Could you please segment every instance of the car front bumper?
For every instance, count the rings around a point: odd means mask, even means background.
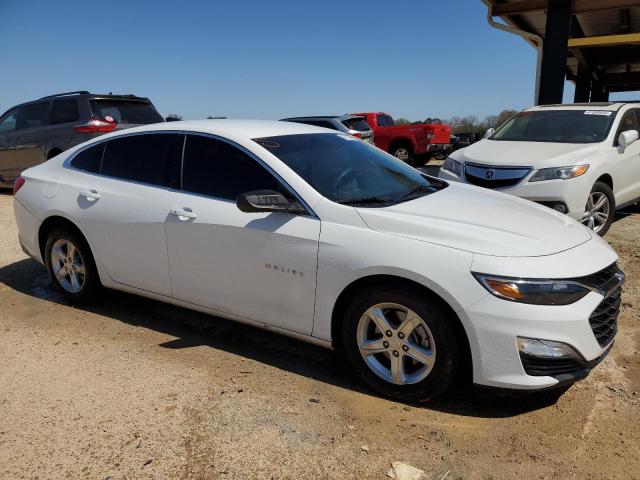
[[[448,144],[431,144],[427,145],[427,147],[426,151],[429,152],[442,152],[446,151],[451,150],[451,145],[450,143]]]
[[[489,295],[462,311],[474,329],[472,342],[474,383],[486,386],[524,390],[535,390],[553,387],[583,378],[587,375],[591,368],[601,361],[609,350],[613,340],[603,347],[599,345],[589,322],[589,317],[603,300],[603,296],[592,292],[578,302],[565,306],[547,306],[527,305],[503,300]],[[565,344],[575,352],[574,364],[563,369],[551,370],[549,375],[533,374],[530,366],[518,350],[518,337],[551,341]]]

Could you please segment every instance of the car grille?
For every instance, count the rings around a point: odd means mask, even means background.
[[[621,301],[622,287],[618,287],[605,298],[594,311],[589,318],[589,322],[592,330],[600,346],[604,347],[612,341],[617,331],[617,318],[619,314]]]
[[[589,318],[590,325],[596,339],[601,347],[604,347],[610,343],[615,335],[617,330],[617,318],[619,313],[621,301],[622,287],[624,280],[624,274],[617,264],[613,264],[595,273],[582,277],[571,279],[577,283],[584,285],[599,292],[605,297],[593,312]]]
[[[487,188],[502,188],[512,186],[517,184],[531,171],[531,167],[496,167],[466,163],[464,168],[466,180],[471,184]]]

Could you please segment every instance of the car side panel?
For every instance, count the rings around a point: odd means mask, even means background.
[[[392,275],[414,281],[430,289],[441,297],[456,311],[488,294],[473,277],[470,272],[473,254],[463,251],[374,231],[367,228],[359,217],[356,211],[348,212],[349,207],[345,207],[345,215],[358,216],[347,222],[323,221],[319,249],[316,313],[313,332],[314,336],[324,340],[331,340],[331,321],[335,303],[343,290],[356,280],[372,275]]]
[[[163,295],[170,295],[170,282],[164,223],[168,214],[167,199],[167,189],[80,172],[70,171],[64,185],[60,185],[58,195],[65,195],[68,201],[67,211],[81,226],[93,246],[95,256],[99,257],[109,276],[116,282]],[[95,192],[101,196],[97,199],[92,201],[83,196],[83,192]]]

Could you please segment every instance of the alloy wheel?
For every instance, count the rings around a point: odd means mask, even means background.
[[[66,239],[58,239],[53,245],[51,249],[50,257],[52,269],[56,280],[63,289],[70,293],[77,293],[83,288],[85,281],[85,263],[79,251],[72,242]]]
[[[405,385],[418,383],[428,376],[432,370],[436,359],[436,351],[433,335],[424,320],[416,313],[405,306],[393,303],[383,303],[372,306],[363,314],[358,323],[357,332],[357,340],[360,353],[367,366],[379,377],[388,382],[398,385]]]
[[[604,228],[608,221],[611,211],[611,206],[608,197],[602,192],[592,192],[588,198],[585,210],[586,210],[585,214],[581,220],[581,222],[593,231],[598,232]]]
[[[409,152],[406,148],[399,148],[394,152],[394,156],[400,160],[404,162],[408,162],[410,157]]]

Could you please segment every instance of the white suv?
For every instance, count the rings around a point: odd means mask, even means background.
[[[444,391],[460,373],[471,370],[477,384],[518,389],[543,389],[584,377],[607,353],[615,336],[623,276],[616,266],[616,255],[606,242],[575,221],[552,210],[518,198],[426,176],[388,154],[349,135],[306,125],[286,122],[211,120],[160,124],[109,134],[88,142],[24,172],[15,185],[15,210],[20,242],[27,253],[47,267],[53,286],[72,303],[89,302],[102,285],[263,327],[339,350],[346,365],[371,387],[390,396],[413,401],[425,400]]]
[[[605,234],[613,221],[615,210],[640,201],[640,143],[638,139],[640,104],[628,103],[592,103],[540,106],[520,112],[483,140],[451,154],[442,167],[439,176],[444,179],[465,182],[484,187],[495,189],[540,203],[573,217],[601,235]]]

